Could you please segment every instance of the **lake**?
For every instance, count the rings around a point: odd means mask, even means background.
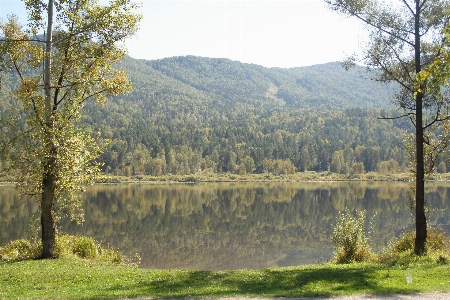
[[[251,269],[281,266],[292,266],[325,262],[332,257],[333,249],[330,238],[338,213],[346,208],[353,210],[363,210],[367,212],[366,228],[368,228],[372,249],[379,251],[388,244],[390,240],[413,226],[411,211],[408,205],[408,183],[402,182],[289,182],[164,184],[136,184],[96,185],[88,188],[85,194],[85,222],[81,227],[65,219],[58,224],[60,232],[86,235],[120,250],[131,257],[138,252],[142,259],[141,268],[222,270],[247,268]],[[12,186],[0,186],[0,245],[30,234],[28,223],[38,224],[38,203],[31,200],[22,203]],[[428,223],[450,233],[450,182],[427,183]]]

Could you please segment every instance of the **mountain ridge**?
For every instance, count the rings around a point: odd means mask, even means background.
[[[277,88],[277,98],[282,99],[285,103],[299,108],[308,106],[329,109],[357,107],[370,108],[392,108],[390,101],[395,90],[395,85],[381,85],[366,78],[370,74],[365,73],[365,68],[358,66],[353,70],[345,71],[337,61],[308,67],[280,68],[275,67],[269,68],[253,64],[242,63],[228,59],[208,58],[193,56],[178,56],[158,60],[144,61],[147,65],[169,77],[200,90],[213,93],[226,98],[236,98],[236,95],[247,95],[247,99],[263,98],[273,83]]]

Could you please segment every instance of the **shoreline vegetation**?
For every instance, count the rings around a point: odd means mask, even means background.
[[[398,181],[409,182],[414,180],[412,173],[383,174],[374,172],[370,172],[363,174],[356,174],[352,175],[346,174],[341,174],[330,172],[322,172],[308,171],[306,172],[298,172],[293,174],[283,175],[274,175],[270,173],[254,174],[247,174],[243,175],[228,173],[200,173],[185,175],[171,175],[171,174],[159,176],[142,175],[128,176],[123,176],[104,174],[95,182],[97,183],[171,183],[220,182],[316,182],[361,181]],[[450,173],[436,173],[428,176],[427,181],[450,181]],[[0,176],[0,185],[11,184],[15,181],[13,176]]]
[[[270,173],[254,174],[247,174],[243,175],[227,173],[200,173],[185,175],[168,175],[158,176],[138,175],[129,177],[104,175],[102,179],[97,183],[131,183],[135,182],[146,183],[167,183],[188,182],[192,183],[197,182],[307,182],[360,181],[401,181],[408,182],[414,179],[411,173],[383,174],[372,172],[352,175],[327,172],[317,172],[311,171],[309,172],[298,172],[293,174],[283,175],[274,175]],[[428,181],[450,181],[450,173],[438,173],[429,176]]]

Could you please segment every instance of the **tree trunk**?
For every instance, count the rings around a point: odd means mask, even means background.
[[[56,183],[56,177],[55,173],[56,165],[56,150],[53,143],[52,138],[54,127],[54,122],[52,116],[51,81],[51,61],[52,39],[53,13],[54,0],[49,0],[47,10],[48,15],[47,20],[47,27],[44,66],[44,81],[45,103],[47,134],[47,142],[48,160],[44,168],[45,170],[42,184],[43,188],[41,202],[41,220],[42,240],[43,248],[41,258],[53,258],[55,249],[56,237],[55,221],[53,214],[53,206],[55,197]]]
[[[414,253],[417,255],[421,255],[425,254],[425,245],[427,237],[427,225],[425,213],[425,191],[424,186],[425,182],[424,177],[424,142],[422,122],[422,100],[423,96],[422,93],[418,93],[416,97],[417,108],[416,123],[416,178],[415,211],[416,232]]]
[[[425,246],[427,235],[427,228],[425,212],[425,207],[424,168],[424,147],[423,124],[423,91],[425,87],[421,86],[421,91],[418,92],[416,96],[416,122],[415,126],[416,132],[415,139],[416,137],[416,176],[415,207],[416,229],[415,246],[414,251],[416,255],[421,255],[425,254]],[[416,0],[415,2],[416,6],[415,23],[415,70],[418,75],[421,71],[421,45],[420,22],[421,10],[420,5],[420,1]]]
[[[50,124],[52,112],[51,86],[51,62],[52,40],[53,13],[53,0],[48,0],[48,8],[47,27],[45,47],[44,68],[44,84],[45,104],[46,118],[47,118],[46,122]]]
[[[47,171],[43,180],[43,191],[41,201],[41,218],[42,240],[43,249],[42,251],[41,258],[53,258],[55,249],[56,239],[56,233],[55,222],[53,214],[53,206],[55,194],[55,177],[50,169],[49,171]],[[53,162],[49,162],[50,165]]]

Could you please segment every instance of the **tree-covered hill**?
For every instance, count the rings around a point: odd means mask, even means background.
[[[217,59],[188,56],[186,57],[175,57],[146,62],[148,65],[164,74],[199,90],[219,95],[228,100],[259,105],[268,100],[274,104],[284,104],[299,108],[342,109],[353,107],[368,108],[384,108],[388,107],[394,90],[393,86],[383,86],[369,80],[364,68],[358,67],[347,72],[341,67],[340,63],[331,63],[307,67],[287,69],[275,68],[265,68],[261,66],[250,64],[245,64],[227,59]],[[281,101],[272,101],[277,99]]]
[[[101,158],[104,172],[121,175],[135,175],[188,174],[200,172],[256,173],[267,172],[279,174],[308,170],[322,171],[327,170],[342,173],[360,173],[369,171],[396,172],[407,167],[406,151],[403,140],[405,131],[410,125],[404,120],[378,120],[381,115],[392,113],[390,103],[395,87],[391,85],[384,86],[370,80],[363,67],[359,67],[346,71],[337,63],[290,69],[270,68],[228,60],[188,56],[149,61],[127,58],[118,66],[126,70],[133,84],[134,90],[128,94],[110,99],[101,107],[93,103],[86,104],[83,121],[87,130],[101,130],[102,136],[110,142]],[[0,94],[3,121],[12,102],[7,92],[13,84],[13,80],[5,74]]]

